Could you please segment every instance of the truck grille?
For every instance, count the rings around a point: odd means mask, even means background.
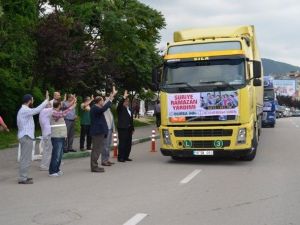
[[[192,141],[192,148],[208,148],[208,149],[212,148],[216,148],[214,144],[214,141]],[[226,147],[230,146],[230,142],[229,140],[225,140],[224,139],[222,148],[225,147]]]
[[[174,133],[176,137],[217,137],[215,136],[221,137],[228,136],[232,136],[232,129],[205,129],[201,130],[175,130]]]

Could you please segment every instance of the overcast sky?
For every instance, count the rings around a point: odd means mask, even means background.
[[[168,41],[171,42],[173,37],[173,31],[190,28],[197,28],[213,26],[251,25],[255,26],[261,57],[283,62],[298,66],[300,66],[300,0],[234,0],[160,0],[139,0],[142,2],[159,11],[164,15],[167,24],[166,29],[161,31],[162,38],[160,46],[164,46]]]

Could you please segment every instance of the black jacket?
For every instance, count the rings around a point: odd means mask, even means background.
[[[112,104],[111,101],[109,101],[101,108],[96,105],[93,105],[91,108],[90,113],[91,121],[90,130],[90,134],[91,136],[100,135],[102,134],[107,135],[108,131],[108,127],[105,118],[104,113],[111,105]]]
[[[117,113],[118,119],[117,128],[120,129],[128,129],[132,131],[134,131],[133,120],[133,114],[131,110],[130,109],[131,115],[131,117],[129,114],[127,108],[123,106],[123,104],[125,99],[123,97],[118,104],[117,109]]]

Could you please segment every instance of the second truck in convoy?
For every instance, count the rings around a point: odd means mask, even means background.
[[[225,27],[187,30],[179,31],[174,33],[174,43],[168,44],[162,68],[153,71],[153,81],[156,87],[160,90],[161,112],[161,124],[160,129],[162,154],[177,159],[184,157],[212,156],[227,155],[237,157],[243,160],[253,160],[256,154],[261,125],[263,110],[263,103],[262,66],[253,26],[238,26],[236,27]]]
[[[262,125],[265,126],[275,127],[276,121],[276,99],[275,92],[273,84],[273,78],[270,76],[265,76],[264,79],[264,105],[263,110]]]

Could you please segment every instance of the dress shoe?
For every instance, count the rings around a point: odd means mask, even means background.
[[[125,160],[123,159],[118,159],[118,162],[125,162]]]
[[[134,161],[132,159],[128,158],[127,157],[126,161]]]
[[[104,168],[102,168],[98,167],[98,168],[91,169],[91,172],[105,172]]]
[[[103,166],[110,166],[112,165],[108,162],[104,162],[100,164]]]
[[[33,179],[32,178],[30,179],[27,178],[26,180],[22,181],[18,181],[18,184],[33,184]]]
[[[112,165],[116,163],[109,161],[107,162]]]

